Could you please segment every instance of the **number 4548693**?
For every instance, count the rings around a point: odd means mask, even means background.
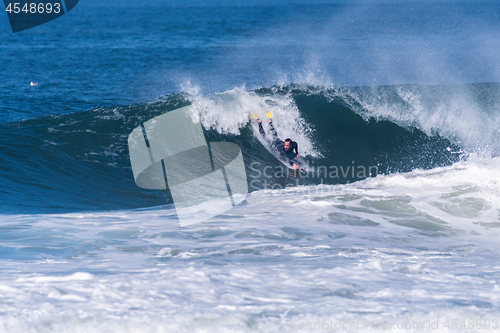
[[[54,4],[48,3],[30,3],[28,6],[27,2],[21,9],[20,3],[8,3],[6,10],[7,12],[16,14],[21,12],[34,14],[36,13],[41,14],[46,13],[48,14],[53,13],[58,14],[61,10],[61,3],[55,3]]]
[[[463,320],[461,321],[457,319],[448,319],[443,326],[449,329],[459,329],[457,328],[466,329],[470,329],[474,330],[481,329],[499,329],[499,324],[497,319],[487,320],[475,320],[471,319],[467,320]]]

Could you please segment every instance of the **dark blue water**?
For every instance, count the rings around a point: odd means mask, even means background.
[[[1,22],[0,71],[2,78],[0,84],[1,122],[81,111],[104,105],[114,106],[146,101],[177,92],[189,83],[206,94],[245,85],[248,89],[282,83],[300,82],[345,85],[412,83],[461,83],[498,81],[498,25],[500,18],[499,2],[440,2],[410,3],[336,1],[330,4],[282,4],[261,6],[217,6],[210,2],[202,3],[206,6],[191,7],[189,2],[174,7],[172,2],[155,1],[145,4],[128,1],[102,4],[98,1],[81,1],[75,9],[59,19],[20,33],[12,34],[5,14]],[[40,85],[35,90],[29,86],[29,81],[39,81]]]
[[[146,207],[169,202],[167,194],[142,191],[135,186],[129,165],[126,138],[132,129],[152,117],[189,102],[189,95],[209,95],[237,88],[256,92],[259,97],[288,95],[314,131],[310,138],[323,156],[317,163],[348,165],[355,160],[364,165],[379,165],[381,173],[402,172],[451,164],[463,157],[463,150],[488,146],[498,153],[497,119],[500,48],[500,4],[496,2],[411,2],[343,1],[287,4],[283,2],[238,4],[151,2],[147,3],[82,1],[70,13],[50,23],[12,35],[6,16],[1,20],[0,71],[0,179],[4,187],[0,192],[3,212],[43,212]],[[248,127],[239,138],[231,138],[247,150],[247,162],[267,154],[254,143]],[[30,81],[41,82],[37,87],[30,87]],[[338,182],[356,181],[346,178]]]

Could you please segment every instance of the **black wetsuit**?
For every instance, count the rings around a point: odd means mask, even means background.
[[[294,161],[292,160],[297,157],[298,153],[298,145],[295,141],[291,141],[291,147],[286,151],[284,147],[284,142],[279,138],[276,131],[271,122],[269,124],[273,138],[271,142],[271,145],[276,148],[281,158],[290,162],[290,165],[293,165]],[[263,124],[259,122],[259,132],[265,139],[266,135],[262,125]]]

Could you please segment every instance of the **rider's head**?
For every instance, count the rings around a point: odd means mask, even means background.
[[[292,140],[289,138],[287,138],[284,142],[284,149],[288,151],[288,150],[292,148]]]

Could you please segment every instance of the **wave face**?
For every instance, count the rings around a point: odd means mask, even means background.
[[[45,117],[1,125],[0,142],[5,149],[1,151],[0,178],[4,185],[0,193],[4,213],[44,213],[97,210],[130,209],[168,204],[172,202],[168,191],[151,191],[138,188],[134,182],[128,154],[127,138],[131,131],[144,122],[161,114],[189,104],[193,105],[193,119],[202,123],[207,141],[224,141],[237,143],[243,151],[250,191],[287,186],[348,183],[382,174],[408,172],[415,169],[430,169],[451,164],[470,155],[479,153],[494,156],[500,152],[498,125],[499,86],[494,83],[469,86],[386,86],[366,88],[330,88],[292,85],[247,91],[243,89],[236,89],[220,94],[207,96],[201,95],[178,94],[150,103],[110,108],[106,107],[65,115]],[[248,119],[251,112],[265,114],[266,110],[272,112],[276,130],[282,139],[289,137],[298,142],[301,155],[315,170],[306,176],[290,174],[266,148],[266,142],[259,135],[255,122]]]

